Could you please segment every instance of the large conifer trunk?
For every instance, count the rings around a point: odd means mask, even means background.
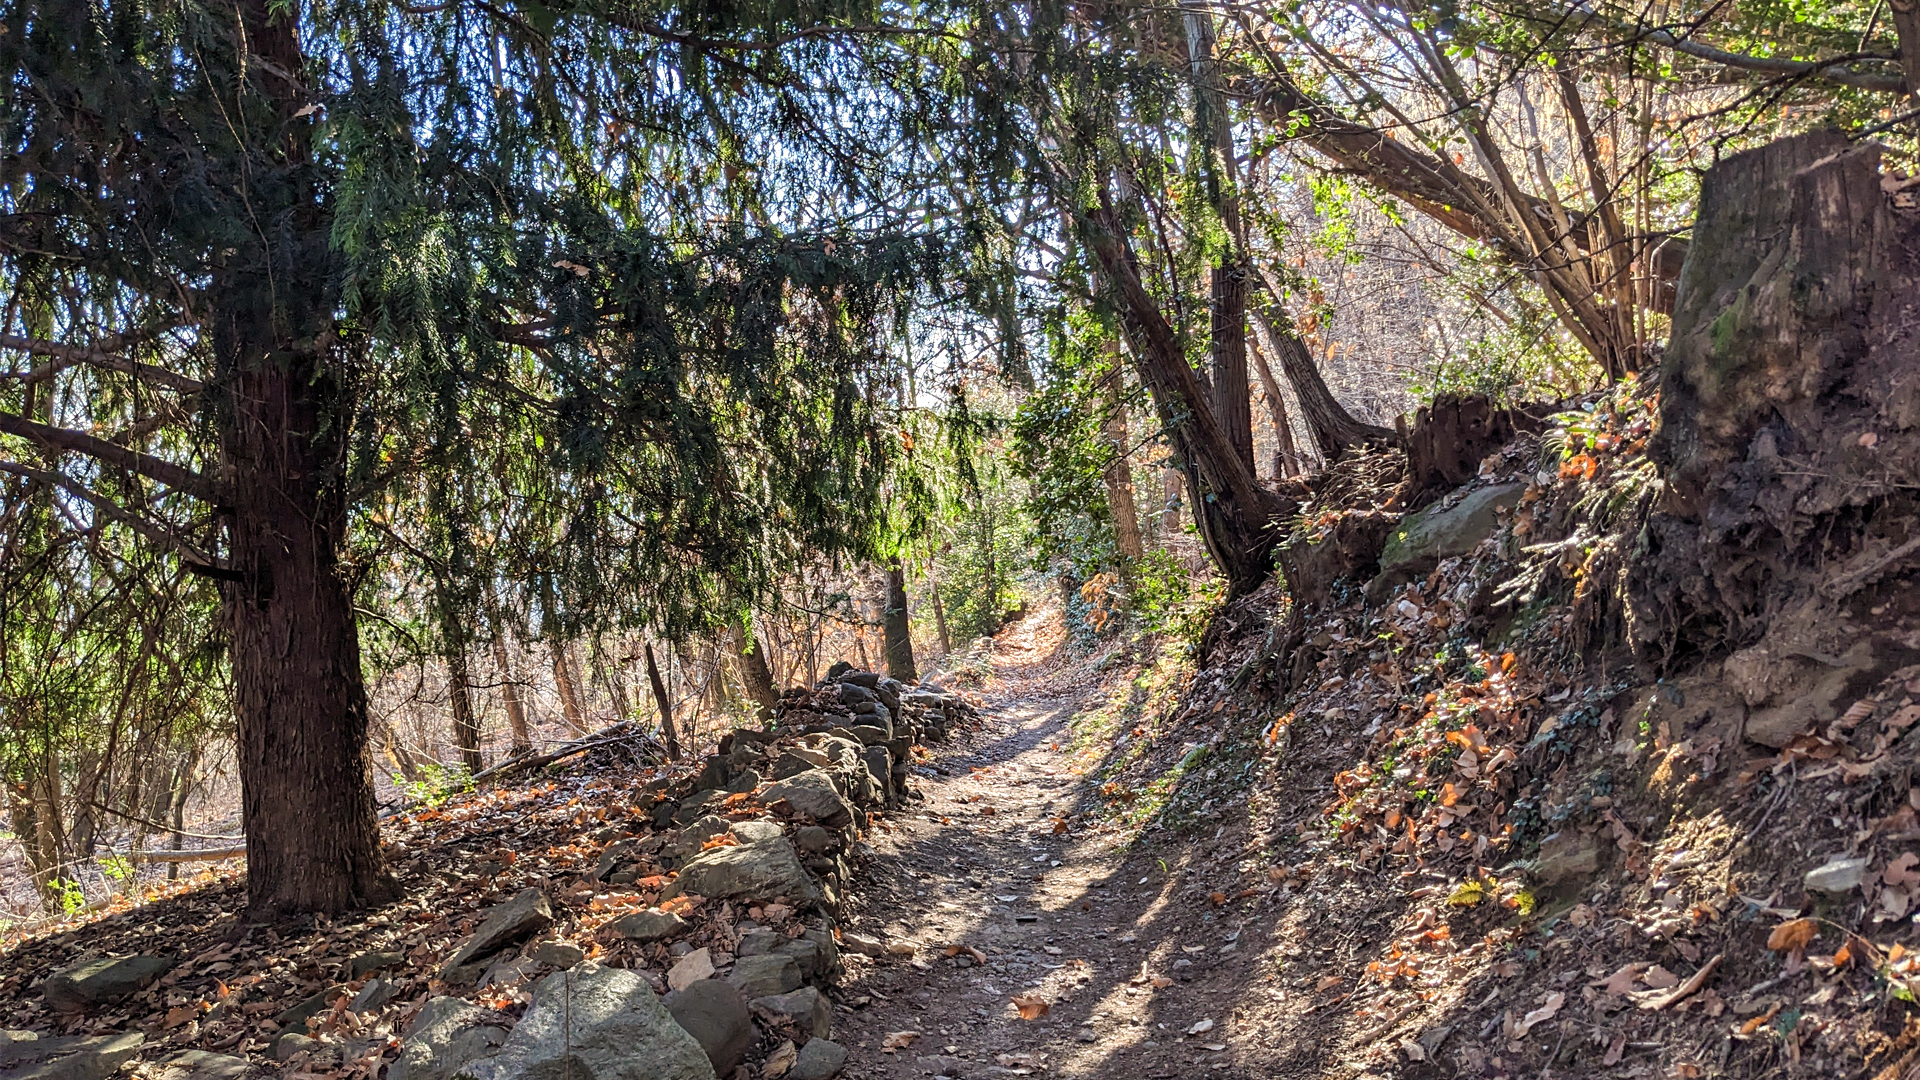
[[[230,427],[224,441],[232,482],[231,559],[240,579],[232,590],[233,634],[232,651],[251,910],[259,917],[298,911],[339,912],[385,894],[368,745],[368,708],[351,600],[335,554],[344,532],[344,510],[333,490],[334,463],[320,459],[318,414],[310,397],[316,387],[305,364],[288,366],[270,357],[245,365],[234,377]]]

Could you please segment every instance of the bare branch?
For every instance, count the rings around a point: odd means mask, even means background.
[[[57,452],[77,452],[168,485],[174,489],[211,502],[220,501],[215,486],[208,478],[189,469],[86,433],[39,423],[14,414],[0,413],[0,433],[20,437]]]
[[[70,346],[42,339],[0,334],[0,348],[51,358],[53,362],[22,374],[0,373],[0,377],[10,377],[29,383],[41,382],[78,363],[134,375],[157,385],[186,394],[199,394],[204,388],[202,381],[157,366],[114,355],[108,350]]]
[[[172,529],[124,507],[63,474],[0,460],[0,471],[57,487],[85,501],[101,514],[126,525],[154,544],[177,553],[192,569],[224,572],[228,569],[222,561],[208,554],[180,536]]]

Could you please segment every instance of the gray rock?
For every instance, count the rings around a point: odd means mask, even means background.
[[[1835,895],[1842,895],[1860,887],[1866,875],[1870,862],[1870,857],[1834,858],[1823,865],[1807,872],[1804,878],[1804,885],[1809,890]]]
[[[167,955],[142,955],[103,957],[71,965],[48,976],[42,988],[43,997],[48,1007],[57,1012],[80,1012],[95,1006],[114,1003],[129,997],[143,989],[175,966],[176,961]]]
[[[343,984],[335,984],[305,998],[276,1015],[274,1019],[281,1029],[304,1034],[308,1020],[331,1009],[334,1000],[346,993],[347,987]]]
[[[770,786],[762,793],[761,802],[771,807],[784,802],[792,813],[809,817],[819,824],[831,828],[838,828],[853,820],[854,810],[841,795],[830,776],[823,770],[817,769],[795,775]]]
[[[800,850],[810,854],[818,854],[833,851],[839,844],[839,838],[835,832],[816,825],[808,825],[795,831],[794,840]]]
[[[684,860],[698,854],[707,841],[728,833],[733,823],[728,819],[715,815],[707,814],[685,825],[662,850],[662,855],[678,860]]]
[[[753,999],[749,1004],[753,1013],[772,1025],[790,1027],[799,1032],[815,1038],[827,1038],[831,1036],[831,1013],[827,999],[814,987],[804,987],[787,993]]]
[[[0,1074],[11,1080],[105,1080],[115,1074],[124,1063],[136,1055],[145,1042],[145,1036],[137,1031],[89,1037],[16,1038],[12,1036],[26,1033],[10,1033],[8,1038],[0,1039]]]
[[[368,952],[356,956],[349,962],[348,981],[357,981],[374,972],[404,964],[406,959],[404,953],[394,952]]]
[[[1444,502],[1406,516],[1388,539],[1379,559],[1379,573],[1367,586],[1368,599],[1377,602],[1386,598],[1393,588],[1428,573],[1443,560],[1469,553],[1494,532],[1499,522],[1499,512],[1516,506],[1527,485],[1518,482],[1475,489],[1449,508]]]
[[[566,942],[550,941],[536,944],[527,950],[527,957],[539,963],[558,968],[570,968],[585,960],[585,951],[577,946]]]
[[[784,954],[771,952],[758,955],[739,956],[724,981],[746,999],[755,999],[783,994],[800,988],[804,982],[803,972],[794,957]]]
[[[878,690],[883,680],[883,676],[876,672],[850,669],[837,680],[845,684],[850,684],[870,690]]]
[[[806,980],[822,979],[826,971],[826,960],[818,942],[804,938],[789,939],[777,946],[773,951],[773,955],[789,957],[798,965],[802,978]]]
[[[792,846],[783,840],[748,846],[732,846],[713,849],[690,860],[661,894],[662,900],[689,893],[715,899],[741,898],[770,899],[783,896],[797,904],[813,904],[821,897],[818,885],[801,864]]]
[[[739,1064],[755,1041],[755,1034],[746,1000],[736,989],[721,980],[705,979],[666,995],[662,1002],[675,1022],[699,1042],[717,1074],[725,1077]]]
[[[241,1080],[251,1070],[251,1063],[244,1058],[220,1054],[198,1049],[188,1049],[161,1059],[149,1074],[152,1080]]]
[[[884,728],[870,724],[862,724],[850,728],[849,732],[865,746],[883,745],[891,741],[893,737],[890,728]]]
[[[863,749],[862,757],[867,769],[883,799],[889,797],[891,792],[891,776],[893,763],[890,751],[883,745],[869,745]]]
[[[706,808],[709,804],[725,798],[719,790],[709,789],[698,792],[682,801],[672,815],[672,821],[682,825],[688,824],[706,815]]]
[[[847,682],[842,682],[838,689],[838,699],[843,704],[857,708],[863,704],[872,704],[877,702],[877,696],[872,690],[855,683]]]
[[[587,963],[567,972],[551,974],[536,987],[533,1004],[496,1055],[475,1063],[470,1070],[475,1080],[715,1080],[716,1073],[701,1043],[675,1020],[646,980],[636,973]]]
[[[553,918],[552,909],[544,893],[539,888],[528,888],[490,910],[478,930],[449,960],[444,967],[451,969],[463,966],[526,938],[551,925]]]
[[[688,925],[684,919],[676,914],[648,909],[625,916],[611,924],[611,929],[625,939],[639,943],[648,943],[670,939],[686,932]]]
[[[388,1066],[387,1080],[449,1080],[494,1053],[506,1040],[512,1019],[499,1013],[490,1013],[458,998],[436,997],[427,1002],[408,1029],[396,1060]]]
[[[784,934],[762,928],[747,931],[741,935],[734,953],[739,957],[765,955],[773,952],[788,939]]]
[[[821,763],[811,757],[803,757],[789,749],[774,761],[771,767],[776,782],[820,768]]]
[[[377,978],[367,981],[347,1006],[348,1011],[357,1014],[376,1012],[400,994],[400,986],[393,982]]]
[[[1548,837],[1542,844],[1536,863],[1535,877],[1539,884],[1550,887],[1589,879],[1598,871],[1600,851],[1597,841],[1590,835],[1571,829],[1567,829]]]
[[[323,1045],[317,1040],[308,1036],[288,1031],[275,1039],[271,1046],[270,1055],[276,1062],[285,1062],[302,1052],[313,1052]]]
[[[787,1075],[789,1080],[827,1080],[839,1074],[845,1064],[848,1054],[845,1048],[825,1038],[814,1038],[801,1048],[796,1062]]]
[[[744,770],[727,785],[726,791],[730,794],[750,792],[756,789],[763,781],[762,775],[757,769],[749,768]]]
[[[732,823],[731,833],[740,844],[750,845],[784,839],[784,829],[776,822],[765,820],[751,820]]]
[[[630,854],[634,846],[633,840],[618,840],[608,845],[603,851],[594,870],[589,873],[588,878],[597,881],[606,880]]]

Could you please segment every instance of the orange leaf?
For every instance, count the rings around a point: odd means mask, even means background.
[[[1035,1020],[1045,1017],[1051,1009],[1048,1002],[1036,995],[1017,995],[1012,998],[1012,1002],[1018,1010],[1020,1017],[1024,1020]]]
[[[1792,952],[1804,949],[1817,935],[1818,925],[1814,920],[1802,918],[1788,921],[1776,926],[1769,936],[1766,947],[1776,952]]]

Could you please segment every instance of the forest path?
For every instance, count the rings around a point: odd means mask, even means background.
[[[850,962],[835,1021],[836,1039],[851,1050],[845,1076],[859,1080],[943,1075],[962,1078],[1031,1074],[1055,1077],[1268,1077],[1295,1071],[1253,1066],[1263,1047],[1233,1045],[1258,1033],[1229,1019],[1237,1011],[1251,1017],[1247,999],[1261,950],[1239,947],[1240,928],[1182,887],[1180,871],[1146,851],[1130,855],[1112,833],[1084,835],[1056,824],[1096,797],[1071,768],[1072,717],[1086,692],[1021,679],[1022,669],[1038,659],[1016,641],[1000,655],[984,728],[935,747],[934,766],[919,769],[918,789],[925,797],[874,830],[850,929],[888,943],[911,942],[915,957]],[[1023,1020],[1015,996],[1047,1002],[1046,1016]],[[966,951],[947,956],[953,945],[981,952],[984,965]],[[1271,1030],[1277,1018],[1264,1008],[1261,1026]]]

